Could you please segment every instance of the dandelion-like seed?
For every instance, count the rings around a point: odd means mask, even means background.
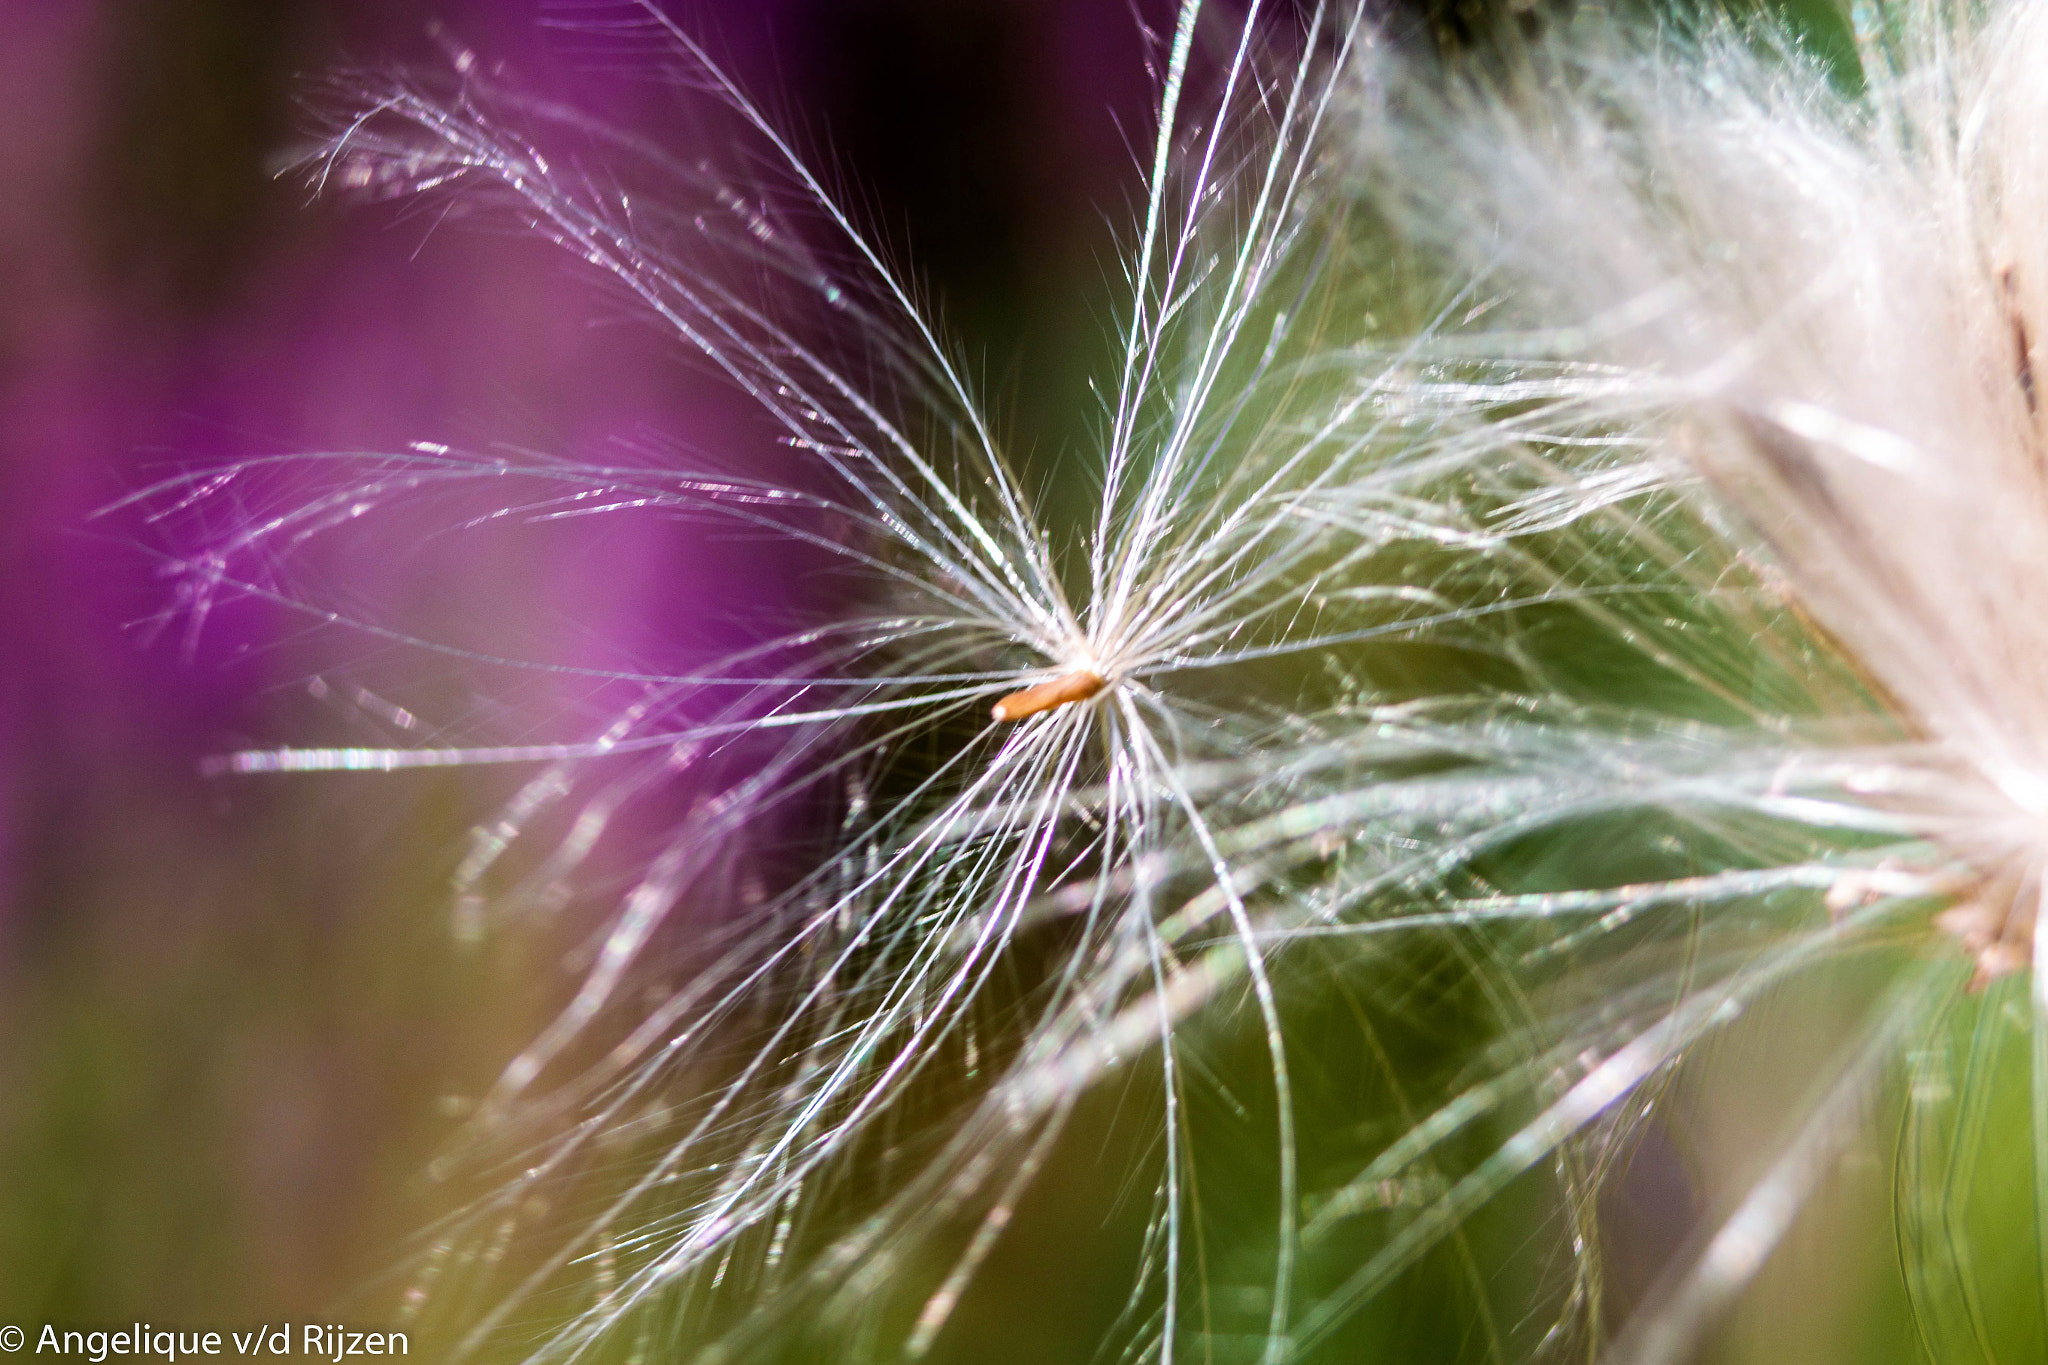
[[[1763,1264],[1902,1064],[1945,1075],[1945,1015],[1975,998],[1982,1055],[2003,1055],[2003,1004],[2024,993],[2037,1110],[2048,1083],[2035,928],[2048,791],[2036,585],[2048,567],[2048,501],[2034,378],[2048,268],[2044,11],[2018,2],[1960,16],[1933,0],[1856,7],[1857,68],[1828,69],[1777,26],[1700,20],[1654,35],[1594,12],[1461,65],[1404,55],[1354,2],[1281,18],[1185,1],[1169,36],[1090,525],[1047,528],[915,297],[793,148],[681,27],[649,3],[579,17],[720,100],[773,172],[756,180],[653,148],[459,64],[456,88],[356,78],[309,174],[315,185],[492,204],[581,258],[758,403],[807,472],[785,483],[648,450],[606,466],[423,446],[263,508],[191,565],[189,606],[238,590],[312,607],[286,578],[291,548],[402,498],[488,488],[490,521],[644,512],[789,537],[859,581],[858,608],[687,674],[606,679],[639,689],[593,736],[488,748],[259,750],[223,762],[233,772],[502,762],[539,768],[457,872],[464,904],[562,905],[628,806],[689,794],[611,914],[574,998],[482,1102],[464,1153],[498,1183],[440,1232],[419,1294],[471,1350],[509,1339],[535,1361],[619,1350],[725,1360],[828,1340],[851,1358],[917,1357],[934,1348],[1084,1101],[1111,1075],[1150,1088],[1152,1198],[1118,1342],[1137,1360],[1332,1354],[1388,1287],[1442,1259],[1497,1359],[1582,1340],[1636,1361],[1681,1359]],[[1689,1057],[1799,980],[1858,970],[1865,1007],[1765,1171],[1716,1213],[1613,1338],[1600,1272],[1599,1187]],[[2010,1073],[1987,1060],[1949,1100],[1909,1103],[1903,1169],[1907,1280],[1930,1328],[1986,1334],[1966,1256],[1965,1151]],[[1573,1254],[1505,1312],[1467,1231],[1531,1184]],[[1269,1156],[1252,1218],[1204,1207],[1199,1112],[1221,1095]],[[1405,1073],[1384,1038],[1458,999],[1465,982],[1482,1040],[1428,1080]],[[1263,1099],[1212,1075],[1195,1023],[1257,1038]],[[822,808],[833,826],[794,870],[760,852],[764,830]],[[1358,1073],[1305,1050],[1290,1022],[1336,1002]],[[715,933],[670,942],[678,906],[745,902]],[[254,465],[162,491],[181,509],[264,477]],[[495,885],[520,841],[543,843],[532,870]]]

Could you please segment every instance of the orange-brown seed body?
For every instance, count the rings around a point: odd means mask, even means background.
[[[997,701],[992,709],[992,718],[998,722],[1014,722],[1061,706],[1086,700],[1100,693],[1107,685],[1107,680],[1091,670],[1082,669],[1008,695]]]

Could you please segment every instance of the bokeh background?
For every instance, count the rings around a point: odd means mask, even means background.
[[[545,27],[529,0],[0,0],[0,1322],[217,1326],[383,1313],[397,1250],[437,1206],[428,1171],[474,1096],[558,1004],[569,980],[546,936],[474,944],[453,920],[447,881],[468,830],[509,788],[489,772],[206,779],[202,759],[249,744],[394,742],[507,730],[576,702],[542,687],[488,689],[450,662],[252,601],[229,605],[192,630],[162,572],[163,529],[120,499],[175,471],[288,452],[394,450],[421,439],[593,455],[649,429],[729,452],[766,439],[754,415],[540,244],[379,207],[317,202],[279,169],[304,142],[294,98],[313,77],[358,63],[444,69],[454,43],[672,145],[702,132],[680,105]],[[1109,349],[1117,242],[1152,101],[1140,24],[1167,16],[1147,0],[675,0],[671,7],[847,186],[861,217],[924,282],[971,357],[1032,480],[1063,487],[1091,432],[1088,376]],[[330,595],[433,639],[574,662],[671,660],[721,643],[731,607],[801,590],[756,553],[652,532],[445,548],[312,564]],[[1883,1164],[1873,1157],[1831,1192],[1721,1354],[1757,1361],[1912,1358],[1890,1265]],[[1699,1133],[1656,1133],[1613,1223],[1638,1288],[1686,1234],[1713,1171],[1740,1171],[1773,1103],[1706,1105]],[[1102,1306],[1033,1292],[1073,1251],[1044,1235],[996,1267],[1010,1281],[960,1327],[969,1343],[1033,1342],[1033,1358],[1087,1360]],[[1069,1163],[1047,1194],[1046,1228],[1081,1228],[1118,1190],[1112,1167]],[[1729,1061],[1746,1094],[1770,1095],[1768,1044]],[[1453,36],[1478,11],[1432,4],[1400,18]]]

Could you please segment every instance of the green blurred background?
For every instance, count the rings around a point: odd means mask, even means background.
[[[0,820],[0,1323],[221,1328],[279,1321],[389,1319],[407,1240],[444,1202],[427,1173],[474,1097],[564,998],[563,941],[539,931],[465,945],[452,927],[448,881],[467,830],[510,791],[495,774],[201,779],[199,759],[238,746],[379,733],[380,676],[450,713],[484,705],[452,670],[249,606],[194,635],[151,629],[165,605],[148,523],[92,514],[164,470],[283,450],[364,448],[476,434],[579,446],[643,423],[749,435],[748,415],[649,337],[624,334],[545,248],[307,200],[270,172],[298,138],[291,95],[301,77],[351,62],[446,63],[425,22],[601,102],[617,92],[537,25],[534,5],[465,0],[425,10],[400,0],[8,0],[0,9]],[[975,361],[1029,481],[1074,490],[1094,426],[1087,382],[1109,352],[1118,228],[1133,201],[1150,95],[1137,19],[1162,23],[1162,6],[1089,0],[679,0],[675,8],[853,186],[862,216],[925,281]],[[1900,1088],[1709,1349],[1713,1360],[1765,1362],[1969,1360],[1980,1335],[2001,1359],[2038,1359],[2026,1144],[2024,1036],[2011,989],[1957,1007],[1946,1040],[1902,1086],[1953,1086],[1990,1135],[1958,1198],[1982,1231],[1983,1325],[1919,1327],[1905,1292],[1894,1205],[1908,1094]],[[1740,1184],[1813,1079],[1791,1060],[1839,1035],[1867,990],[1850,970],[1838,984],[1769,1010],[1693,1069],[1631,1153],[1606,1215],[1620,1300],[1643,1292],[1707,1210]],[[943,1346],[957,1360],[1086,1361],[1121,1302],[1139,1214],[1123,1176],[1142,1144],[1143,1079],[1088,1109]],[[670,628],[673,602],[717,600],[733,568],[633,543],[592,549],[575,569],[509,557],[463,579],[429,558],[362,585],[327,565],[342,593],[408,603],[421,630],[512,634],[541,648],[600,649]],[[1344,1359],[1487,1359],[1473,1297],[1509,1303],[1555,1271],[1556,1212],[1535,1189],[1508,1198],[1473,1232],[1485,1275],[1436,1266],[1343,1339]],[[578,573],[660,582],[593,625],[542,581]],[[1424,1074],[1463,1044],[1456,1000],[1436,1000],[1427,1026],[1401,997],[1409,1065]],[[1384,1099],[1334,1060],[1308,1124],[1352,1125]],[[1419,40],[1466,41],[1491,21],[1470,4],[1389,12]],[[1358,1046],[1358,1021],[1333,1004],[1303,1025],[1335,1059]],[[688,136],[670,106],[630,100],[608,112],[655,135]],[[1815,0],[1801,18],[1836,61],[1848,52],[1833,10]],[[1218,1023],[1214,1066],[1259,1068],[1258,1053]],[[308,686],[345,673],[362,692]]]

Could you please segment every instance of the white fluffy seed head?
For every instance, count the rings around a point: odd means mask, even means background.
[[[2048,57],[2038,6],[1998,6],[1981,30],[1957,27],[1940,7],[1900,4],[1870,10],[1863,92],[1851,97],[1805,53],[1728,28],[1666,45],[1602,41],[1538,54],[1551,81],[1451,95],[1398,126],[1377,109],[1361,115],[1367,172],[1402,187],[1384,200],[1408,227],[1494,281],[1527,333],[1498,336],[1498,362],[1535,364],[1562,352],[1580,363],[1546,395],[1540,382],[1517,390],[1556,413],[1521,419],[1524,429],[1608,425],[1656,432],[1662,470],[1689,478],[1700,513],[1776,577],[1787,599],[1855,664],[1879,705],[1981,780],[1952,813],[1927,812],[1955,854],[2037,888],[2048,785],[2048,602],[2048,463],[2034,378],[2043,296],[2034,293],[2048,239],[2032,229],[2048,178],[2038,83],[2019,76]],[[1452,399],[1478,406],[1497,400],[1483,384]],[[1583,383],[1600,365],[1615,382],[1595,393]]]
[[[1124,1331],[1135,1357],[1171,1362],[1210,1331],[1196,1107],[1211,1086],[1192,1020],[1256,1035],[1267,1185],[1242,1335],[1264,1361],[1341,1345],[1347,1321],[1531,1172],[1547,1171],[1578,1257],[1541,1304],[1560,1336],[1600,1332],[1597,1177],[1685,1059],[1788,981],[1898,940],[1942,949],[1893,968],[1841,1070],[1734,1213],[1645,1304],[1621,1346],[1648,1361],[1682,1353],[1789,1224],[1894,1056],[1920,1035],[1968,955],[1981,985],[2026,960],[2048,839],[2048,490],[2034,356],[2048,330],[2048,93],[2048,11],[2015,2],[1967,23],[1933,0],[1870,8],[1859,93],[1767,27],[1643,32],[1595,13],[1487,69],[1419,65],[1376,34],[1364,5],[1328,4],[1291,43],[1255,3],[1210,35],[1191,0],[1163,45],[1161,119],[1131,251],[1124,345],[1103,424],[1100,510],[1069,546],[1040,523],[931,323],[780,133],[657,9],[629,5],[618,32],[654,44],[719,98],[835,250],[785,228],[776,198],[696,159],[671,159],[466,71],[452,91],[401,79],[357,84],[311,174],[319,184],[494,200],[622,288],[753,399],[814,466],[800,488],[646,459],[603,468],[421,447],[242,526],[194,561],[191,596],[286,591],[264,575],[305,539],[427,487],[509,487],[494,516],[629,506],[788,534],[869,583],[861,608],[644,690],[595,732],[486,749],[286,750],[236,756],[237,772],[494,761],[544,765],[463,864],[462,892],[481,896],[505,852],[553,808],[580,811],[509,898],[557,904],[625,809],[688,778],[692,799],[620,898],[573,1000],[482,1106],[470,1159],[509,1176],[454,1226],[433,1297],[473,1349],[551,1295],[569,1297],[531,1354],[569,1360],[641,1331],[724,1359],[839,1330],[897,1292],[915,1300],[874,1354],[932,1348],[1079,1106],[1107,1077],[1144,1075],[1159,1136],[1140,1175],[1156,1189]],[[1381,1111],[1303,1137],[1292,1016],[1370,971],[1399,1010],[1411,951],[1486,998],[1488,1044],[1421,1103],[1395,1077]],[[796,807],[837,817],[796,871],[736,867]],[[745,911],[711,944],[667,942],[679,906],[749,887]]]

